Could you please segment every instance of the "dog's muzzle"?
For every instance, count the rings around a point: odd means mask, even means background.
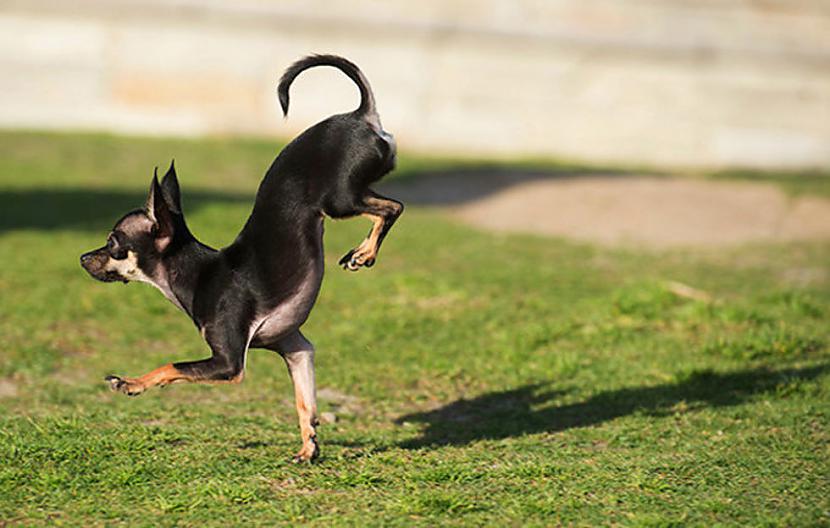
[[[105,247],[85,253],[80,256],[80,265],[95,279],[104,282],[110,282],[121,281],[125,283],[128,281],[115,272],[106,270],[105,267],[110,258],[105,251]]]

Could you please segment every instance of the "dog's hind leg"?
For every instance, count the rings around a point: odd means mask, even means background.
[[[294,387],[296,406],[303,445],[301,449],[294,457],[295,462],[311,461],[319,456],[316,428],[318,424],[317,413],[314,362],[314,347],[302,334],[298,329],[277,341],[274,346],[266,346],[270,349],[277,351],[284,359],[289,371]]]
[[[382,242],[397,219],[402,213],[404,208],[403,204],[395,200],[384,197],[370,190],[364,197],[355,213],[368,218],[372,221],[373,225],[367,236],[361,244],[350,251],[340,259],[339,264],[348,270],[357,271],[361,266],[370,267],[374,264]]]

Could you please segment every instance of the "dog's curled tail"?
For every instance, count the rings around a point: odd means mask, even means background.
[[[294,63],[283,73],[278,86],[278,97],[284,116],[287,116],[289,104],[289,87],[295,78],[306,69],[317,66],[329,66],[337,68],[355,82],[360,90],[361,100],[360,105],[354,112],[363,115],[376,114],[375,100],[367,79],[356,65],[343,57],[332,55],[310,55]]]

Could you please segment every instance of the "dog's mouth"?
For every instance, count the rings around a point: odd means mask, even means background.
[[[94,251],[82,255],[80,260],[82,268],[93,278],[102,282],[119,282],[128,283],[129,281],[115,271],[109,270],[105,270],[104,267],[109,258],[108,256],[104,255],[99,251]]]
[[[99,281],[108,283],[115,282],[119,282],[128,283],[129,281],[116,272],[112,271],[94,271],[84,267],[91,277]]]
[[[115,272],[105,272],[102,276],[92,275],[92,277],[102,282],[121,282],[125,284],[129,282],[129,281],[121,276]]]

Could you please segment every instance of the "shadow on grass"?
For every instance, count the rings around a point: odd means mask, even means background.
[[[71,188],[0,189],[0,232],[22,229],[53,230],[94,230],[109,229],[124,213],[142,206],[146,198],[146,192],[138,190],[102,189],[78,187]],[[407,171],[404,177],[381,184],[378,188],[381,192],[412,205],[439,206],[457,205],[476,200],[521,183],[543,179],[580,177],[588,174],[621,175],[612,171],[594,172],[572,168],[537,170],[518,167],[514,168],[496,165],[478,165],[438,170]],[[220,192],[183,188],[184,212],[190,213],[209,203],[228,203],[253,205],[254,193]]]
[[[52,189],[37,189],[5,190],[0,192],[0,232],[23,229],[52,230],[94,230],[109,229],[122,216],[129,211],[142,207],[146,199],[146,192],[123,190],[104,190],[84,188]],[[253,193],[238,194],[195,190],[191,191],[184,190],[183,203],[186,215],[210,203],[232,203],[253,204]]]
[[[399,447],[408,448],[447,445],[462,445],[479,440],[517,437],[526,434],[563,431],[572,428],[592,426],[636,413],[657,416],[673,414],[675,405],[684,402],[688,409],[731,406],[741,404],[759,395],[780,390],[787,390],[792,384],[817,378],[828,369],[828,364],[810,367],[775,370],[759,368],[726,373],[698,371],[677,382],[647,387],[626,388],[602,392],[581,402],[563,405],[551,405],[562,392],[546,390],[547,384],[532,384],[511,390],[488,393],[470,400],[461,399],[434,410],[409,414],[399,417],[395,423],[412,422],[426,423],[426,427],[421,436],[401,443]]]
[[[407,171],[398,178],[394,178],[379,185],[378,190],[408,204],[430,206],[446,206],[459,205],[478,200],[499,192],[516,185],[543,180],[576,178],[593,176],[610,177],[625,177],[630,172],[605,168],[555,167],[529,167],[492,164],[479,164],[453,168],[433,170]]]

